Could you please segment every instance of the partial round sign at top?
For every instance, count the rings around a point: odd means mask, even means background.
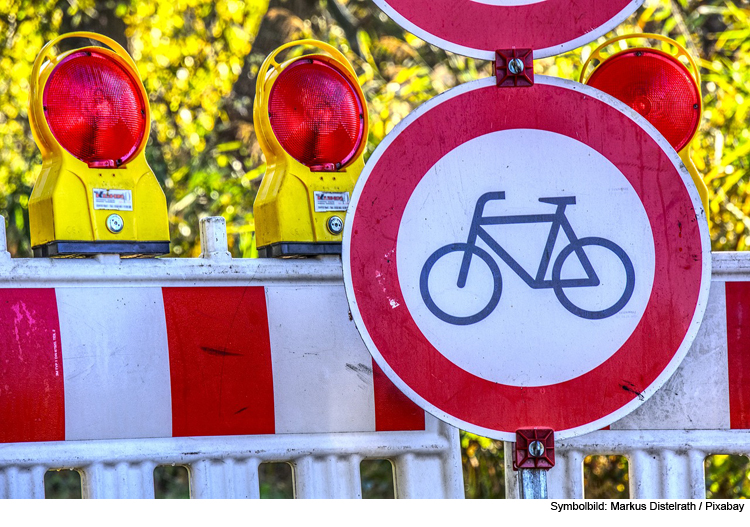
[[[573,82],[538,75],[534,86],[520,89],[496,88],[494,77],[464,84],[430,100],[397,125],[373,153],[357,183],[348,209],[343,242],[344,277],[351,314],[371,354],[388,377],[409,397],[432,414],[466,431],[512,441],[518,428],[551,427],[560,439],[603,428],[634,410],[663,385],[680,364],[696,334],[704,312],[710,280],[710,246],[706,219],[697,190],[674,149],[643,117],[605,93]]]
[[[391,0],[373,0],[380,8],[402,27],[431,44],[456,53],[481,59],[494,60],[497,49],[528,48],[534,49],[534,58],[548,57],[574,49],[594,40],[619,25],[642,4],[644,0]]]

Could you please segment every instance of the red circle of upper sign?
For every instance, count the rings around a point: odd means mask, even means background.
[[[400,25],[417,36],[439,47],[463,55],[490,60],[495,59],[495,49],[532,48],[536,59],[562,53],[588,43],[611,30],[623,21],[641,5],[643,0],[504,0],[374,0],[377,5]]]
[[[710,284],[710,253],[707,228],[699,197],[675,151],[647,122],[619,102],[588,87],[541,76],[534,87],[515,90],[498,90],[490,79],[466,84],[433,99],[400,123],[376,150],[356,185],[347,217],[343,257],[345,284],[352,314],[366,345],[384,372],[400,389],[432,414],[467,431],[511,441],[517,428],[532,426],[551,427],[559,437],[570,437],[605,427],[635,409],[670,377],[684,357],[700,325]],[[611,354],[557,381],[502,381],[462,361],[475,344],[466,340],[452,356],[436,344],[435,330],[464,335],[458,339],[475,338],[464,329],[475,322],[447,315],[428,331],[416,311],[406,289],[423,287],[411,283],[403,268],[411,257],[413,242],[399,247],[399,239],[416,222],[425,219],[424,192],[417,197],[420,183],[431,173],[447,173],[455,188],[430,186],[429,193],[461,194],[471,175],[471,159],[488,153],[531,129],[565,142],[562,152],[579,143],[587,160],[600,155],[622,180],[605,191],[605,207],[616,208],[625,186],[633,192],[646,219],[645,228],[637,227],[636,236],[646,231],[652,256],[651,275],[635,274],[636,289],[648,281],[643,308],[628,307],[633,324]],[[494,258],[503,269],[503,288],[522,268],[502,249],[477,245],[457,243],[449,250],[478,257],[476,266],[486,268],[480,260]],[[459,160],[453,173],[442,162],[470,143],[499,133],[510,133],[484,150],[480,148]],[[498,190],[505,190],[516,180],[533,180],[538,175],[505,170],[505,161],[488,172]],[[450,227],[452,216],[438,212],[413,239],[439,237],[436,233]],[[486,327],[511,323],[506,320],[518,307],[514,298]],[[513,149],[514,156],[532,158],[550,155],[537,143],[524,150]],[[625,251],[603,238],[588,237],[589,243],[625,256]],[[485,348],[484,354],[505,354],[503,340]],[[543,274],[525,280],[543,290]],[[567,194],[578,175],[573,173],[561,187]],[[559,206],[565,198],[546,198],[537,201]],[[458,199],[472,209],[476,194]],[[514,215],[512,223],[529,223],[530,216]],[[405,220],[410,201],[417,201],[411,217]],[[543,304],[539,304],[538,317],[550,316]],[[535,222],[550,222],[551,216],[537,215]],[[572,223],[567,222],[560,229],[570,236]],[[527,334],[539,331],[532,318]],[[535,350],[529,349],[525,359],[533,363]],[[495,216],[484,223],[498,225],[501,217]],[[412,256],[421,265],[427,253]],[[573,354],[565,361],[588,361]],[[618,243],[625,245],[632,233],[626,233]],[[616,232],[625,222],[618,220],[612,228]],[[431,256],[423,266],[432,270]],[[602,230],[594,221],[586,227]],[[637,255],[629,248],[632,261]]]

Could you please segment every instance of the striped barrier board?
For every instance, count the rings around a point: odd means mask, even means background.
[[[229,285],[153,285],[169,277],[158,275],[176,261],[123,261],[111,266],[94,261],[10,261],[17,269],[4,269],[3,276],[15,276],[20,266],[28,279],[0,287],[0,442],[147,438],[200,436],[425,430],[425,413],[399,392],[374,365],[350,319],[342,284],[306,283],[296,278],[310,266],[340,273],[340,263],[283,262],[288,284],[269,284],[252,276],[265,267],[278,267],[275,261],[244,261]],[[45,277],[45,269],[81,271],[78,284],[58,284]],[[98,267],[111,272],[111,282],[86,281],[86,271]],[[134,266],[147,280],[134,284],[117,272]]]
[[[0,442],[146,438],[228,435],[363,432],[425,429],[425,413],[403,396],[373,364],[348,313],[339,260],[231,260],[189,259],[127,260],[105,257],[86,260],[7,259],[0,263],[0,350]],[[610,429],[750,429],[750,258],[740,253],[714,254],[714,276],[706,316],[694,345],[674,377],[638,410],[612,425]]]
[[[80,473],[82,498],[154,498],[156,470],[161,465],[182,465],[189,471],[190,498],[257,498],[262,496],[262,463],[286,463],[291,467],[295,498],[362,498],[365,486],[361,464],[370,459],[390,461],[396,498],[463,498],[458,430],[427,415],[403,396],[373,364],[351,320],[344,294],[341,263],[336,257],[301,260],[233,260],[229,254],[223,217],[200,220],[202,256],[194,259],[121,259],[113,254],[78,260],[12,259],[5,250],[4,222],[0,221],[0,498],[45,498],[45,475],[48,470],[70,469]]]

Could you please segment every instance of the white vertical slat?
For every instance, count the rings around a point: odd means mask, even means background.
[[[564,452],[556,451],[556,463],[554,467],[548,471],[548,493],[550,498],[561,499],[582,499],[584,496],[583,462],[586,456],[583,452],[576,450],[571,450]]]
[[[323,457],[308,456],[294,460],[295,497],[302,499],[323,498],[361,498],[361,480],[360,469],[361,457],[357,455],[345,456],[336,456],[330,455]]]
[[[630,499],[659,499],[664,497],[662,484],[661,463],[658,455],[649,451],[639,450],[635,450],[629,457],[629,467]]]
[[[656,459],[659,465],[659,475],[661,479],[660,497],[668,499],[705,499],[705,493],[704,454],[699,451],[678,451],[667,449],[661,449],[651,454],[651,459]],[[644,474],[636,474],[639,479],[646,478]]]
[[[375,431],[375,416],[372,371],[372,360],[348,314],[348,306],[343,288],[330,286],[308,287],[268,286],[266,290],[272,359],[276,433],[311,433]]]
[[[418,499],[437,498],[442,499],[455,496],[446,495],[447,488],[439,484],[445,476],[442,461],[439,456],[425,455],[419,455],[409,453],[397,457],[393,462],[395,471],[396,497],[400,499]]]
[[[465,497],[465,492],[463,476],[463,470],[461,454],[459,429],[442,422],[427,413],[425,416],[426,430],[432,430],[433,423],[438,432],[448,439],[449,449],[440,456],[434,456],[440,462],[443,473],[441,480],[443,487],[443,498],[462,499]]]
[[[685,499],[690,498],[690,475],[689,458],[687,453],[670,450],[663,450],[659,452],[658,457],[662,479],[663,497],[667,499]]]
[[[200,499],[224,498],[228,495],[227,488],[229,473],[227,465],[222,460],[212,460],[200,460],[189,465],[190,485],[190,494],[191,498]]]
[[[706,499],[705,464],[706,454],[699,450],[691,450],[688,452],[689,466],[688,475],[690,482],[690,494],[688,497],[692,499]]]
[[[234,460],[230,492],[227,498],[240,499],[256,499],[260,498],[260,492],[258,470],[260,460],[254,458]]]
[[[197,461],[189,466],[190,480],[190,493],[192,498],[201,499],[243,499],[260,497],[258,474],[259,459],[253,458],[236,460],[231,458],[213,459]]]
[[[25,467],[10,466],[0,469],[0,499],[45,499],[44,478],[47,469],[41,466]]]
[[[169,360],[165,316],[161,287],[124,288],[110,287],[69,288],[61,287],[56,289],[60,326],[65,388],[65,436],[67,440],[154,437],[168,437],[172,436]]]
[[[663,497],[669,499],[705,499],[705,481],[704,462],[705,456],[702,452],[694,450],[677,452],[673,450],[662,449],[658,451],[657,458],[660,464],[660,472],[662,479],[662,487]]]
[[[10,486],[11,482],[7,472],[11,467],[7,466],[0,469],[0,499],[10,499]]]
[[[82,483],[83,497],[95,499],[107,498],[134,499],[154,499],[154,479],[153,474],[156,463],[149,461],[144,461],[137,463],[130,463],[122,462],[114,464],[96,463],[82,469]]]
[[[504,442],[504,458],[505,480],[505,495],[506,499],[519,499],[519,482],[518,473],[513,468],[513,452],[514,442]]]

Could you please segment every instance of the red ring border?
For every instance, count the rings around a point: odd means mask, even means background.
[[[676,166],[659,144],[633,120],[614,107],[581,91],[538,82],[533,88],[501,90],[485,85],[443,100],[406,125],[376,159],[360,191],[350,226],[348,258],[352,291],[362,321],[381,358],[404,385],[434,408],[484,432],[513,433],[517,428],[545,425],[557,431],[575,429],[606,418],[626,405],[638,404],[641,394],[665,371],[677,354],[691,326],[703,285],[703,243],[693,202]],[[431,166],[458,145],[484,134],[516,128],[536,128],[569,136],[594,148],[621,170],[642,200],[654,234],[656,258],[654,285],[648,305],[633,334],[611,358],[584,375],[559,384],[537,387],[515,387],[488,381],[460,369],[438,352],[424,337],[406,309],[397,274],[396,241],[403,211],[416,185]]]
[[[593,32],[622,13],[634,1],[630,0],[546,0],[540,3],[517,6],[500,6],[484,4],[467,0],[377,0],[380,5],[384,4],[404,18],[410,24],[432,36],[458,46],[493,53],[496,49],[525,48],[540,50],[563,45]]]

